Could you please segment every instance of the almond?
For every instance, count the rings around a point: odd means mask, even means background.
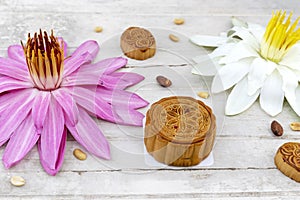
[[[274,135],[278,136],[282,136],[283,134],[283,128],[280,123],[274,120],[275,121],[272,121],[271,125],[271,129]]]
[[[171,79],[170,81],[168,78],[167,78],[163,76],[157,76],[156,79],[159,84],[163,87],[168,87],[172,85]]]

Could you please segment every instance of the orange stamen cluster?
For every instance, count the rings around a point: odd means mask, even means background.
[[[48,37],[47,33],[42,34],[41,29],[39,34],[35,33],[34,37],[30,37],[29,33],[26,45],[21,42],[24,51],[29,72],[34,83],[36,87],[42,90],[52,90],[58,88],[61,84],[64,67],[63,63],[64,57],[63,44],[59,44],[58,39],[53,35],[53,31],[51,31],[51,35]]]

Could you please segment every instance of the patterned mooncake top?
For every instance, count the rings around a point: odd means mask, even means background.
[[[189,97],[168,97],[170,98],[165,98],[153,104],[146,116],[149,117],[151,122],[151,126],[155,126],[155,129],[158,130],[162,137],[163,137],[170,141],[182,143],[190,143],[194,141],[201,140],[207,133],[210,129],[211,123],[211,117],[212,113],[210,108],[200,101]]]

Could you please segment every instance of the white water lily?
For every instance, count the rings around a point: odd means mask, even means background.
[[[195,58],[195,61],[199,63],[192,72],[201,75],[214,75],[211,89],[214,94],[232,88],[227,100],[225,111],[225,115],[233,115],[241,113],[250,107],[257,99],[260,96],[259,100],[261,108],[267,113],[272,116],[279,114],[282,110],[283,101],[285,97],[294,111],[300,116],[300,88],[299,84],[300,78],[300,42],[300,28],[296,30],[299,18],[293,23],[291,23],[292,13],[286,18],[286,12],[277,11],[273,15],[266,28],[257,24],[245,23],[235,18],[233,20],[233,28],[228,31],[226,36],[215,37],[198,35],[191,38],[192,43],[202,46],[218,47],[209,54],[209,58],[214,62],[216,68],[201,64],[203,58]]]

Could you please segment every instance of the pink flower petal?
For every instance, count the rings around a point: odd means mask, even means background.
[[[10,101],[10,105],[4,109],[1,113],[0,120],[0,146],[1,146],[9,139],[11,135],[18,127],[27,116],[31,109],[32,108],[33,100],[36,95],[36,90],[32,90],[28,89],[28,90],[20,92],[21,91],[11,92],[12,94],[8,97],[15,96],[15,99],[12,100],[14,101]],[[6,95],[2,95],[0,99],[6,99]],[[1,103],[0,106],[2,106]]]
[[[126,91],[120,92],[116,92],[119,90],[116,90],[110,93],[104,90],[99,90],[94,88],[92,86],[88,87],[74,87],[72,91],[70,91],[78,104],[84,108],[89,112],[100,118],[114,123],[130,125],[141,126],[144,115],[133,109],[140,107],[144,107],[148,102],[144,101],[138,96],[131,93],[127,93]],[[106,92],[106,100],[103,98],[105,95],[100,92]]]
[[[104,74],[109,74],[122,67],[126,65],[127,61],[128,60],[123,58],[120,57],[116,58],[111,58],[103,60],[95,64],[83,64],[76,72],[72,73],[65,77],[62,83],[62,86],[66,86],[85,85],[91,85],[102,84],[102,77],[106,75]],[[128,78],[134,78],[135,81],[140,80],[143,78],[139,75],[138,75],[134,77],[130,77],[128,74]]]
[[[60,146],[58,152],[58,157],[56,162],[55,165],[56,166],[55,169],[48,165],[48,161],[44,160],[44,158],[42,158],[40,153],[41,149],[41,140],[39,140],[38,145],[38,149],[40,157],[40,162],[44,169],[48,174],[53,176],[56,175],[61,168],[64,160],[64,155],[66,143],[67,135],[67,131],[65,128],[62,135],[62,138]]]
[[[85,65],[81,67],[81,71],[89,72],[94,71],[95,73],[104,74],[109,74],[127,65],[127,59],[122,57],[115,57],[113,58],[108,58],[97,62],[92,64]]]
[[[83,43],[73,52],[71,56],[73,57],[77,57],[82,55],[88,53],[92,56],[91,59],[93,60],[95,58],[99,51],[99,46],[97,42],[93,40],[89,40]]]
[[[68,76],[64,78],[62,83],[61,86],[66,87],[70,86],[83,85],[97,85],[100,80],[101,76],[102,76],[101,74],[99,75],[95,72],[94,71],[86,72],[80,72],[81,70],[79,69],[77,73],[73,73]]]
[[[9,168],[15,165],[21,161],[33,147],[36,143],[38,140],[40,136],[37,132],[34,126],[33,120],[30,113],[18,127],[11,136],[7,145],[4,152],[3,157],[2,159],[5,167]]]
[[[32,111],[32,115],[34,122],[34,124],[38,132],[40,133],[43,128],[45,120],[47,115],[48,109],[50,103],[51,97],[51,93],[46,91],[47,92],[40,91],[39,92],[35,98],[33,104]]]
[[[70,74],[77,70],[80,66],[86,63],[90,63],[96,56],[99,50],[99,46],[97,42],[92,40],[89,40],[80,45],[73,53],[72,55],[65,60],[64,65],[64,77],[66,77]]]
[[[12,105],[12,101],[13,103],[19,95],[20,96],[25,95],[28,91],[28,89],[24,89],[26,90],[18,90],[12,91],[5,93],[1,94],[0,97],[0,112],[2,112],[8,108],[8,107]]]
[[[144,115],[136,110],[129,109],[121,107],[116,107],[116,106],[112,108],[114,113],[114,117],[119,116],[117,117],[122,119],[123,120],[119,122],[115,122],[115,123],[123,125],[140,126],[141,126],[143,125],[143,121]]]
[[[144,79],[144,77],[138,74],[126,72],[115,72],[109,75],[105,75],[101,74],[99,75],[95,73],[90,73],[94,71],[82,73],[81,74],[80,69],[76,74],[74,73],[64,79],[62,83],[62,86],[66,87],[70,86],[89,85],[99,85],[103,86],[107,88],[113,88],[124,89],[128,87],[138,83]]]
[[[55,90],[52,92],[53,96],[63,109],[65,114],[65,116],[70,122],[72,126],[74,126],[76,125],[78,121],[78,117],[79,113],[78,108],[75,101],[71,95],[70,96],[69,91],[62,88],[60,89]]]
[[[62,37],[58,37],[58,40],[59,44],[63,44],[64,50],[64,55],[65,59],[68,55],[67,52],[68,54],[67,50],[68,46],[65,40],[64,41]]]
[[[136,109],[144,107],[148,105],[149,103],[145,100],[139,96],[137,94],[122,90],[114,89],[116,90],[111,90],[106,88],[100,87],[98,87],[97,90],[97,97],[102,99],[110,104],[114,106],[126,107],[129,109]]]
[[[62,109],[58,103],[53,97],[51,100],[46,117],[43,128],[41,132],[41,137],[39,142],[38,147],[41,163],[44,168],[49,174],[54,175],[58,172],[61,166],[63,160],[66,136],[64,128],[64,122],[65,122]]]
[[[12,90],[21,89],[30,88],[34,87],[32,83],[31,82],[27,82],[19,80],[6,76],[0,76],[0,93],[5,92]]]
[[[110,105],[106,102],[98,102],[97,104],[96,93],[96,87],[94,90],[81,87],[73,87],[75,88],[69,90],[76,102],[78,104],[86,109],[86,110],[94,115],[112,122],[117,122],[122,121],[121,119],[117,119],[118,116],[114,116],[113,110],[112,110]]]
[[[0,58],[0,75],[4,75],[13,78],[27,82],[30,81],[29,73],[26,66],[26,64],[24,68],[24,64],[21,63],[15,60],[8,58]]]
[[[113,88],[124,89],[128,87],[136,84],[144,80],[144,77],[141,75],[135,73],[125,72],[115,72],[108,75],[104,75],[101,77],[102,85],[107,88]]]
[[[79,107],[79,118],[78,122],[75,127],[71,125],[67,122],[66,124],[68,129],[71,133],[75,139],[77,141],[91,153],[100,158],[106,159],[110,159],[110,150],[109,145],[105,137],[99,129],[97,125],[91,118],[83,109]]]
[[[63,76],[64,78],[69,76],[69,75],[77,70],[83,65],[91,62],[91,58],[90,54],[87,53],[77,57],[67,57],[64,62],[64,69]],[[0,72],[1,74],[1,70]]]
[[[8,57],[21,63],[23,65],[19,65],[25,68],[23,69],[27,69],[27,66],[25,57],[23,49],[21,45],[12,45],[8,47]]]

